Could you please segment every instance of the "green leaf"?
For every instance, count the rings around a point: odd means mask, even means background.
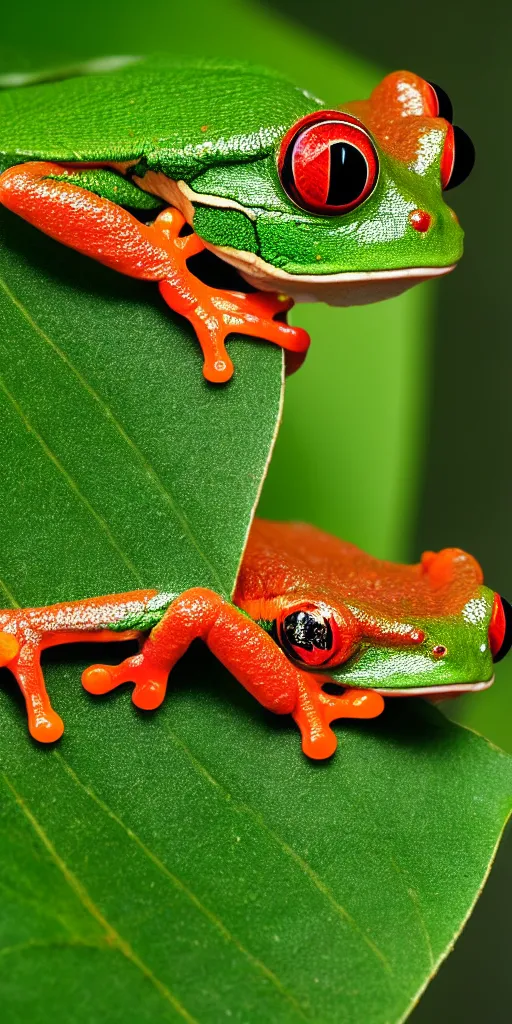
[[[275,434],[281,403],[281,352],[266,343],[242,340],[230,342],[237,373],[225,388],[204,382],[200,350],[191,327],[167,309],[153,284],[128,279],[53,242],[4,210],[0,222],[0,418],[3,454],[0,577],[5,596],[20,605],[39,604],[143,587],[178,591],[200,583],[228,596],[232,590],[250,520]]]
[[[400,1020],[450,947],[480,889],[510,805],[512,759],[413,700],[391,703],[382,720],[343,726],[339,751],[329,764],[312,765],[302,757],[293,723],[266,714],[210,659],[191,656],[175,672],[171,694],[160,713],[144,717],[133,708],[126,693],[95,701],[80,689],[78,664],[63,666],[52,660],[49,677],[69,729],[54,752],[28,743],[16,703],[2,692],[0,702],[2,853],[0,860],[3,932],[1,1002],[7,1024],[47,1024],[50,1006],[53,1020],[84,1024],[101,1020],[130,1022],[198,1021],[213,1024],[225,1019],[241,1022],[382,1024]]]
[[[80,689],[81,665],[106,658],[104,648],[53,653],[45,668],[52,695],[68,729],[56,751],[39,749],[27,739],[20,696],[6,678],[0,693],[0,765],[7,780],[0,790],[1,1007],[6,1024],[47,1024],[49,1017],[70,1024],[182,1021],[175,998],[199,1021],[303,1021],[390,1024],[402,1018],[455,937],[484,879],[501,828],[510,808],[510,762],[482,740],[450,725],[416,701],[390,703],[383,720],[339,726],[340,749],[330,765],[312,765],[302,759],[292,723],[265,714],[209,659],[191,657],[175,672],[166,706],[154,716],[139,716],[126,693],[95,701]],[[424,406],[427,292],[417,289],[385,305],[349,310],[297,310],[294,321],[313,328],[314,343],[304,371],[290,381],[287,414],[266,498],[267,514],[308,518],[389,558],[405,553],[412,520]],[[39,260],[43,286],[35,314],[60,328],[62,294],[76,311],[58,341],[80,368],[91,347],[82,285],[92,292],[111,335],[94,333],[94,387],[107,397],[117,416],[149,444],[147,421],[150,417],[159,476],[186,432],[170,436],[161,417],[171,401],[181,402],[186,427],[199,411],[214,426],[210,395],[200,389],[199,358],[190,333],[186,345],[149,286],[125,282],[53,245],[51,260],[39,255],[40,237],[11,219],[8,243],[21,255],[15,281],[24,300],[25,276]],[[67,531],[70,501],[64,483],[37,483],[41,458],[34,434],[26,432],[21,462],[18,420],[7,404],[1,413],[4,488],[0,556],[8,581],[21,602],[75,596],[131,576],[104,539],[100,550],[85,511],[75,531]],[[166,50],[217,56],[238,54],[281,69],[332,105],[367,93],[381,73],[258,5],[219,0],[173,9],[173,29],[160,39]],[[69,5],[56,0],[51,7],[7,5],[2,22],[2,53],[13,71],[63,64],[107,52],[141,53],[155,48],[155,23],[168,23],[168,4],[155,0],[149,17],[127,18],[92,0],[76,34],[69,31]],[[52,400],[64,434],[70,429],[57,358],[50,373],[14,346],[23,326],[0,305],[0,368],[18,358],[17,380],[30,376],[42,425],[57,430],[48,409]],[[154,529],[159,549],[150,573],[180,569],[165,531],[172,517],[167,504],[129,540],[144,565]],[[228,581],[235,562],[239,507],[233,511],[226,554],[218,528],[239,496],[226,486],[227,504],[200,527]],[[165,366],[175,343],[191,362],[187,391],[164,394]],[[238,369],[256,375],[272,352],[232,343]],[[122,477],[115,529],[146,500]],[[238,392],[252,430],[262,429],[258,413],[265,394],[244,391]],[[151,377],[154,408],[139,400],[140,375]],[[93,468],[109,466],[111,446],[95,450]],[[216,435],[206,432],[205,466],[211,469]],[[125,387],[118,376],[125,357],[135,367]],[[296,451],[309,452],[304,473],[296,471]],[[116,368],[106,353],[113,338],[119,353]],[[14,517],[20,529],[6,537],[3,525]],[[244,444],[248,439],[234,429],[229,442]],[[146,343],[156,346],[155,362],[148,361]],[[72,437],[77,452],[84,443],[76,429]],[[318,450],[327,469],[318,475]]]
[[[376,1024],[400,1020],[453,941],[483,882],[512,800],[512,759],[411,701],[389,707],[383,720],[340,727],[340,748],[331,763],[314,765],[304,759],[293,722],[265,714],[212,659],[192,653],[174,675],[167,703],[156,715],[140,714],[126,693],[93,699],[80,688],[80,669],[95,660],[120,660],[127,647],[87,647],[53,650],[44,667],[50,692],[67,730],[56,749],[40,748],[27,737],[21,698],[6,672],[0,696],[0,884],[2,892],[0,1001],[7,1024],[47,1024],[48,1017],[71,1024],[223,1020]],[[190,330],[161,305],[151,286],[136,284],[76,256],[6,214],[2,221],[3,251],[0,256],[1,391],[4,499],[0,571],[5,593],[22,605],[145,585],[179,589],[201,581],[229,593],[272,439],[280,403],[280,355],[268,345],[233,342],[237,376],[227,389],[214,389],[201,379],[199,354]]]

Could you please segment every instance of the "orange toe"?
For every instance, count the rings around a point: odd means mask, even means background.
[[[213,362],[205,362],[203,366],[203,375],[205,379],[214,384],[225,383],[231,379],[233,375],[234,369],[233,365],[230,359],[227,357],[222,359],[217,359]]]
[[[298,691],[298,701],[293,713],[293,717],[300,730],[302,737],[302,749],[307,756],[314,759],[322,759],[330,757],[335,751],[337,744],[336,736],[331,728],[331,722],[341,718],[352,718],[369,719],[381,714],[385,706],[383,697],[375,691],[352,688],[345,690],[341,696],[326,693],[322,688],[328,680],[324,677],[301,673]]]
[[[316,735],[311,731],[306,728],[301,728],[302,738],[302,750],[308,758],[322,760],[331,757],[335,751],[337,746],[337,738],[334,732],[329,728],[325,728]],[[302,724],[294,717],[300,729]]]
[[[7,665],[19,652],[19,642],[13,634],[1,631],[0,634],[0,667]]]
[[[346,709],[341,713],[340,711],[340,717],[344,717],[371,718],[379,716],[383,711],[385,707],[385,702],[382,695],[373,690],[347,689],[341,698]]]
[[[29,719],[29,729],[31,736],[39,742],[48,743],[54,742],[60,738],[64,731],[64,723],[58,714],[51,710],[45,714],[41,714],[36,717]]]
[[[143,710],[153,710],[159,707],[162,703],[164,699],[166,691],[166,684],[155,681],[149,681],[141,685],[135,687],[132,696],[132,702],[138,707]]]
[[[94,665],[84,670],[82,674],[82,684],[85,690],[92,694],[104,694],[110,691],[114,685],[111,671],[106,666]]]

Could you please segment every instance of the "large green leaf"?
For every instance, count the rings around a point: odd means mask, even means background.
[[[164,709],[151,718],[135,712],[127,693],[95,701],[80,690],[78,663],[59,670],[53,661],[50,676],[69,730],[55,752],[29,745],[17,705],[3,692],[0,703],[2,851],[0,869],[2,894],[1,1011],[6,1024],[47,1024],[48,1018],[73,1024],[191,1021],[213,1024],[225,1019],[241,1022],[382,1024],[400,1020],[449,948],[478,893],[511,802],[512,759],[415,701],[394,702],[381,721],[344,726],[339,751],[330,764],[311,765],[300,754],[298,735],[290,722],[265,714],[213,661],[192,656],[182,663]]]
[[[389,302],[346,310],[319,305],[293,310],[293,322],[311,331],[312,345],[304,371],[289,381],[282,428],[263,497],[263,514],[278,518],[303,518],[385,558],[408,558],[419,491],[419,472],[425,433],[425,393],[429,383],[427,362],[431,327],[429,311],[436,291],[424,284]],[[24,5],[4,4],[0,37],[0,67],[5,72],[65,66],[104,54],[132,54],[152,52],[156,46],[168,53],[255,61],[277,69],[334,107],[346,100],[367,96],[385,71],[359,56],[364,52],[364,33],[359,54],[343,50],[328,39],[331,20],[318,20],[318,36],[255,0],[195,0],[187,4],[173,4],[171,19],[168,0],[152,0],[150,9],[132,8],[124,0],[122,16],[117,6],[101,0],[88,0],[80,15],[80,31],[70,31],[70,0],[52,0],[51,5],[25,0]],[[298,471],[296,452],[307,454]],[[343,19],[342,7],[337,5],[335,19]]]
[[[68,729],[56,751],[38,748],[27,738],[19,695],[7,681],[0,692],[1,836],[0,1003],[6,1023],[61,1021],[71,1024],[183,1020],[182,1006],[196,1020],[351,1022],[389,1024],[401,1019],[454,939],[483,881],[511,801],[511,762],[482,740],[446,724],[438,714],[410,701],[392,704],[381,721],[340,727],[340,749],[330,765],[312,765],[303,760],[292,724],[264,714],[210,659],[189,658],[174,675],[172,693],[159,714],[141,716],[124,693],[94,701],[79,687],[80,666],[105,657],[105,648],[51,657],[46,667],[49,688]],[[10,255],[8,287],[44,333],[33,332],[23,310],[2,299],[0,368],[9,367],[10,387],[29,429],[10,400],[0,410],[4,454],[0,557],[7,589],[23,603],[135,584],[134,569],[166,584],[191,580],[173,545],[176,514],[150,474],[142,482],[140,458],[122,449],[120,437],[98,444],[97,399],[81,395],[73,426],[66,404],[72,382],[42,336],[52,337],[92,385],[149,460],[157,478],[184,493],[168,467],[181,461],[188,427],[202,417],[204,460],[195,480],[204,490],[226,456],[215,429],[219,412],[198,378],[199,360],[190,332],[185,339],[149,287],[124,281],[53,246],[43,252],[39,237],[8,217]],[[404,551],[415,501],[415,478],[423,412],[426,294],[419,289],[389,304],[352,310],[307,310],[315,343],[306,367],[290,384],[285,428],[265,500],[268,514],[305,516],[390,558]],[[155,48],[155,25],[163,26],[158,45],[169,51],[245,56],[280,68],[331,103],[367,93],[379,71],[260,8],[233,0],[197,1],[175,10],[156,0],[149,15],[122,16],[95,0],[82,12],[80,32],[69,32],[69,4],[55,0],[50,9],[29,1],[22,9],[9,5],[2,20],[3,69],[39,68],[111,52],[143,52]],[[200,518],[195,487],[187,487],[195,537],[227,590],[243,536],[240,480],[230,480],[206,523]],[[255,455],[261,456],[269,442],[259,410],[265,393],[248,385],[262,371],[274,382],[275,353],[240,342],[231,346],[244,381],[229,450],[239,456],[244,487],[245,424],[250,421]],[[79,506],[56,462],[54,479],[38,477],[48,460],[37,434],[66,467],[99,517]],[[166,370],[174,345],[189,362],[186,376],[166,392]],[[325,466],[320,476],[316,458],[296,472],[296,453],[305,446]],[[171,402],[184,418],[178,436],[165,425]],[[60,306],[63,295],[72,310],[67,327]],[[195,567],[206,581],[206,566],[197,549]],[[87,331],[90,316],[109,329]],[[183,531],[184,550],[193,555],[194,545]],[[34,307],[29,277],[40,298]],[[103,519],[124,557],[112,546]]]
[[[236,375],[226,387],[209,386],[202,377],[200,351],[191,328],[167,310],[154,285],[128,279],[64,248],[4,211],[0,223],[0,426],[3,452],[0,574],[5,594],[19,604],[45,603],[143,586],[178,590],[201,583],[229,596],[232,589],[249,524],[275,433],[280,408],[281,353],[263,342],[231,342]]]
[[[0,697],[1,935],[0,1005],[8,1024],[47,1022],[49,1014],[67,1024],[180,1020],[216,1023],[225,1016],[241,1022],[346,1021],[355,1024],[399,1021],[452,942],[479,891],[512,801],[512,759],[420,707],[395,705],[381,721],[344,728],[339,752],[330,764],[314,765],[304,760],[294,726],[265,713],[208,658],[183,662],[165,707],[153,716],[135,711],[126,692],[100,701],[80,689],[81,665],[106,657],[104,647],[54,651],[45,668],[50,692],[68,730],[56,750],[41,748],[28,739],[20,697],[6,673]],[[272,439],[280,402],[280,354],[264,344],[233,342],[238,375],[225,390],[204,384],[192,332],[163,307],[151,286],[135,284],[58,247],[9,215],[2,217],[0,417],[4,456],[0,573],[6,597],[23,605],[144,584],[176,589],[203,582],[229,593]]]

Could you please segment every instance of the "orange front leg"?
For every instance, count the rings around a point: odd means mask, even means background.
[[[156,595],[156,591],[139,591],[42,608],[0,612],[0,667],[5,666],[13,673],[25,698],[30,734],[41,742],[52,742],[60,738],[65,726],[51,706],[40,665],[41,651],[55,645],[78,642],[115,642],[123,639],[140,638],[141,650],[117,666],[95,665],[84,671],[82,681],[85,689],[92,694],[103,694],[126,682],[135,683],[132,700],[140,708],[148,710],[158,707],[164,699],[170,671],[195,639],[202,639],[217,658],[262,705],[277,714],[292,714],[301,732],[304,753],[315,760],[329,757],[336,749],[336,738],[330,727],[331,721],[343,717],[370,718],[380,714],[384,706],[383,698],[373,691],[350,689],[340,697],[324,693],[322,687],[328,678],[303,671],[295,666],[264,630],[244,613],[210,590],[194,587],[173,601],[148,636],[134,629],[121,631],[101,627],[101,623],[123,624],[135,613],[140,614]]]
[[[288,310],[293,304],[291,299],[282,300],[275,295],[257,293],[253,295],[211,288],[192,275],[186,261],[206,247],[195,233],[179,237],[186,220],[181,213],[171,208],[162,212],[151,225],[142,224],[122,207],[61,178],[67,174],[66,167],[48,162],[33,162],[11,167],[0,176],[0,203],[58,241],[128,276],[159,282],[160,291],[168,307],[187,318],[194,328],[204,356],[203,375],[212,383],[223,383],[232,377],[233,367],[225,348],[226,336],[236,333],[269,341],[290,352],[290,369],[296,369],[303,360],[309,344],[309,337],[305,331],[274,320],[275,316]]]
[[[90,693],[103,694],[126,682],[135,683],[132,700],[139,707],[147,710],[157,708],[165,697],[168,675],[194,639],[201,638],[219,660],[232,674],[262,705],[275,713],[291,713],[301,732],[303,752],[312,759],[328,758],[336,748],[336,737],[329,725],[337,718],[371,718],[380,714],[385,706],[382,696],[371,690],[347,689],[341,697],[329,695],[321,689],[329,678],[304,671],[294,665],[266,632],[245,614],[210,590],[196,588],[185,592],[170,605],[161,621],[144,642],[139,654],[125,660],[117,666],[97,665],[86,670],[81,678],[84,686]]]
[[[217,658],[262,705],[275,713],[285,714],[293,712],[296,704],[301,673],[288,660],[269,635],[256,623],[245,614],[212,591],[194,587],[175,599],[143,644],[139,654],[125,660],[119,666],[95,665],[83,672],[82,681],[87,692],[96,694],[105,693],[128,681],[134,682],[133,702],[142,709],[154,709],[164,700],[169,672],[195,639],[202,639]]]

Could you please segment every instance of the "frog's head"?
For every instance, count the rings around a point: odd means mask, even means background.
[[[512,610],[505,600],[483,585],[481,569],[472,557],[459,549],[446,549],[437,553],[425,552],[419,565],[409,566],[380,562],[350,547],[340,545],[329,570],[316,575],[319,585],[307,600],[299,593],[287,593],[282,602],[274,628],[276,637],[287,654],[300,666],[320,673],[345,686],[377,689],[383,695],[412,695],[437,696],[487,688],[493,682],[493,665],[506,654],[512,643]]]
[[[334,305],[362,304],[395,295],[418,282],[451,271],[462,255],[463,233],[453,210],[443,201],[445,192],[462,182],[472,168],[475,153],[467,135],[451,123],[451,104],[442,90],[410,72],[391,73],[376,87],[368,100],[346,103],[339,109],[326,109],[308,96],[305,114],[276,132],[260,154],[211,167],[184,187],[188,201],[192,203],[194,228],[217,255],[234,266],[250,284],[260,289],[284,292],[299,300],[322,300]]]

